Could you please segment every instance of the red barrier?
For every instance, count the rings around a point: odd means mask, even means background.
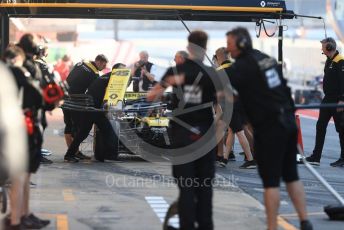
[[[300,146],[303,153],[304,151],[304,149],[302,136],[301,125],[299,115],[295,115],[297,127],[298,129],[298,143]]]

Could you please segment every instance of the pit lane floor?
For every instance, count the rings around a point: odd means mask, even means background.
[[[60,111],[54,110],[53,116],[49,116],[49,127],[46,131],[44,147],[55,153],[50,157],[55,163],[51,165],[42,166],[37,175],[33,177],[33,182],[37,183],[37,187],[32,189],[31,204],[34,212],[53,221],[46,229],[158,229],[162,229],[161,219],[163,218],[167,206],[177,198],[177,188],[171,181],[171,172],[170,167],[153,164],[137,157],[127,156],[121,156],[123,163],[115,163],[111,162],[101,163],[93,161],[74,164],[64,163],[62,159],[66,148],[61,133],[63,125]],[[255,170],[243,170],[238,168],[242,163],[242,157],[237,154],[237,161],[231,163],[225,168],[217,168],[217,181],[214,194],[214,217],[215,229],[265,229],[265,216],[263,206],[261,182]],[[308,210],[315,229],[343,229],[343,222],[331,222],[322,211],[322,206],[336,202],[301,164],[299,170],[306,189]],[[337,159],[340,151],[338,137],[334,130],[334,126],[330,124],[328,130],[322,162],[318,171],[344,196],[344,180],[343,176],[344,168],[332,168],[328,164]],[[282,188],[279,229],[296,229],[298,222],[295,212],[283,186]],[[315,127],[315,120],[301,118],[301,120],[305,152],[309,153],[312,149],[314,143]],[[234,152],[241,152],[240,146],[236,143]],[[89,144],[85,153],[91,155],[91,145]]]
[[[145,229],[149,230],[162,229],[162,222],[168,205],[176,199],[178,192],[176,187],[172,180],[170,166],[163,166],[144,161],[140,158],[126,155],[121,156],[122,162],[109,162],[101,163],[94,161],[88,161],[71,164],[63,162],[63,156],[66,150],[62,132],[63,125],[61,112],[55,109],[53,116],[49,116],[49,126],[45,133],[45,141],[44,148],[51,150],[54,154],[48,158],[55,162],[51,165],[43,165],[32,180],[38,187],[31,189],[31,207],[34,212],[45,218],[49,218],[53,222],[45,229],[56,229],[60,230],[73,229],[81,230],[85,229]],[[218,173],[214,195],[214,215],[215,229],[265,229],[263,205],[237,187],[231,175],[224,177]],[[88,155],[92,154],[92,144],[85,144],[83,152]],[[174,219],[172,224],[177,225],[178,220]]]

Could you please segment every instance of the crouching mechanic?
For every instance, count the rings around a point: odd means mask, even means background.
[[[104,54],[100,54],[96,56],[95,61],[87,62],[80,62],[75,65],[73,69],[70,73],[67,78],[67,82],[69,87],[68,92],[70,95],[75,94],[84,94],[91,83],[99,77],[99,71],[101,71],[107,66],[108,60]],[[84,112],[72,111],[63,109],[64,117],[64,121],[66,125],[64,130],[66,143],[69,149],[73,139],[73,135],[76,135],[80,127],[79,122]],[[83,160],[90,160],[91,158],[83,154],[77,148],[77,152],[71,151],[67,151],[67,153],[64,157],[64,161],[71,163],[75,163],[79,161],[78,159]]]
[[[278,66],[276,60],[261,52],[253,49],[251,38],[247,29],[239,27],[232,30],[227,33],[227,49],[230,53],[232,57],[236,60],[228,74],[230,81],[237,90],[249,120],[252,124],[254,129],[254,142],[259,174],[262,179],[264,188],[264,199],[267,217],[268,230],[277,230],[277,218],[280,201],[279,189],[281,177],[286,184],[287,190],[300,219],[301,230],[313,230],[312,225],[307,219],[304,190],[298,176],[296,160],[297,148],[297,131],[294,113],[295,110],[290,91],[286,84],[286,80],[282,76],[281,70]]]
[[[171,128],[173,148],[176,151],[171,153],[178,154],[177,148],[188,147],[200,139],[209,131],[215,138],[214,117],[212,106],[216,96],[216,91],[212,79],[216,74],[214,69],[203,64],[208,37],[206,33],[202,31],[193,31],[188,38],[188,46],[189,58],[182,64],[168,69],[160,83],[153,87],[147,96],[147,100],[152,101],[160,98],[165,90],[169,86],[173,86],[173,92],[180,95],[178,105],[185,105],[184,108],[174,108],[173,113],[174,115],[171,120]],[[211,182],[214,177],[215,167],[215,153],[216,139],[206,142],[213,148],[208,152],[200,156],[196,156],[187,163],[178,163],[173,165],[173,175],[177,182],[179,188],[178,211],[181,230],[195,230],[197,225],[199,230],[211,230],[214,228],[212,216],[212,197],[213,191]],[[200,154],[203,146],[196,147],[194,151]],[[181,114],[181,109],[187,110]],[[199,133],[193,131],[198,129]],[[186,181],[191,182],[186,185]]]
[[[105,153],[101,155],[99,154],[95,154],[95,158],[99,161],[104,162],[104,160],[117,160],[118,148],[118,139],[111,125],[111,124],[106,116],[105,112],[84,112],[82,116],[80,116],[78,125],[79,127],[74,138],[67,151],[66,155],[72,155],[77,152],[81,142],[86,139],[94,124],[96,124],[100,131],[105,143]],[[88,88],[86,94],[91,95],[93,98],[96,108],[102,108],[103,102],[104,97],[106,90],[111,75],[111,71],[93,81]],[[124,64],[119,63],[114,65],[112,69],[125,68]]]

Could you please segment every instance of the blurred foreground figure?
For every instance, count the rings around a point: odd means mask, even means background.
[[[27,169],[27,160],[28,156],[27,153],[28,149],[27,144],[26,129],[24,125],[24,117],[20,105],[21,104],[19,100],[17,87],[14,78],[8,69],[0,62],[0,71],[1,75],[0,80],[0,185],[3,185],[8,179],[11,183],[10,201],[11,209],[10,219],[6,221],[5,229],[20,229],[21,209],[23,202],[22,198],[25,173]]]
[[[233,86],[238,92],[248,118],[252,124],[254,131],[254,141],[258,171],[263,182],[264,190],[264,198],[267,217],[268,230],[277,230],[277,218],[280,201],[279,187],[281,178],[286,184],[287,190],[300,219],[301,230],[313,230],[312,225],[307,219],[304,189],[302,184],[299,179],[296,162],[297,148],[297,129],[295,121],[294,106],[289,89],[279,67],[278,66],[276,60],[257,50],[253,49],[251,38],[247,29],[239,27],[232,30],[227,33],[227,49],[236,61],[227,73]]]

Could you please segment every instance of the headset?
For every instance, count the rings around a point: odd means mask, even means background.
[[[252,45],[249,41],[249,40],[245,35],[241,34],[237,34],[236,45],[238,49],[242,51],[246,51],[252,47]]]

